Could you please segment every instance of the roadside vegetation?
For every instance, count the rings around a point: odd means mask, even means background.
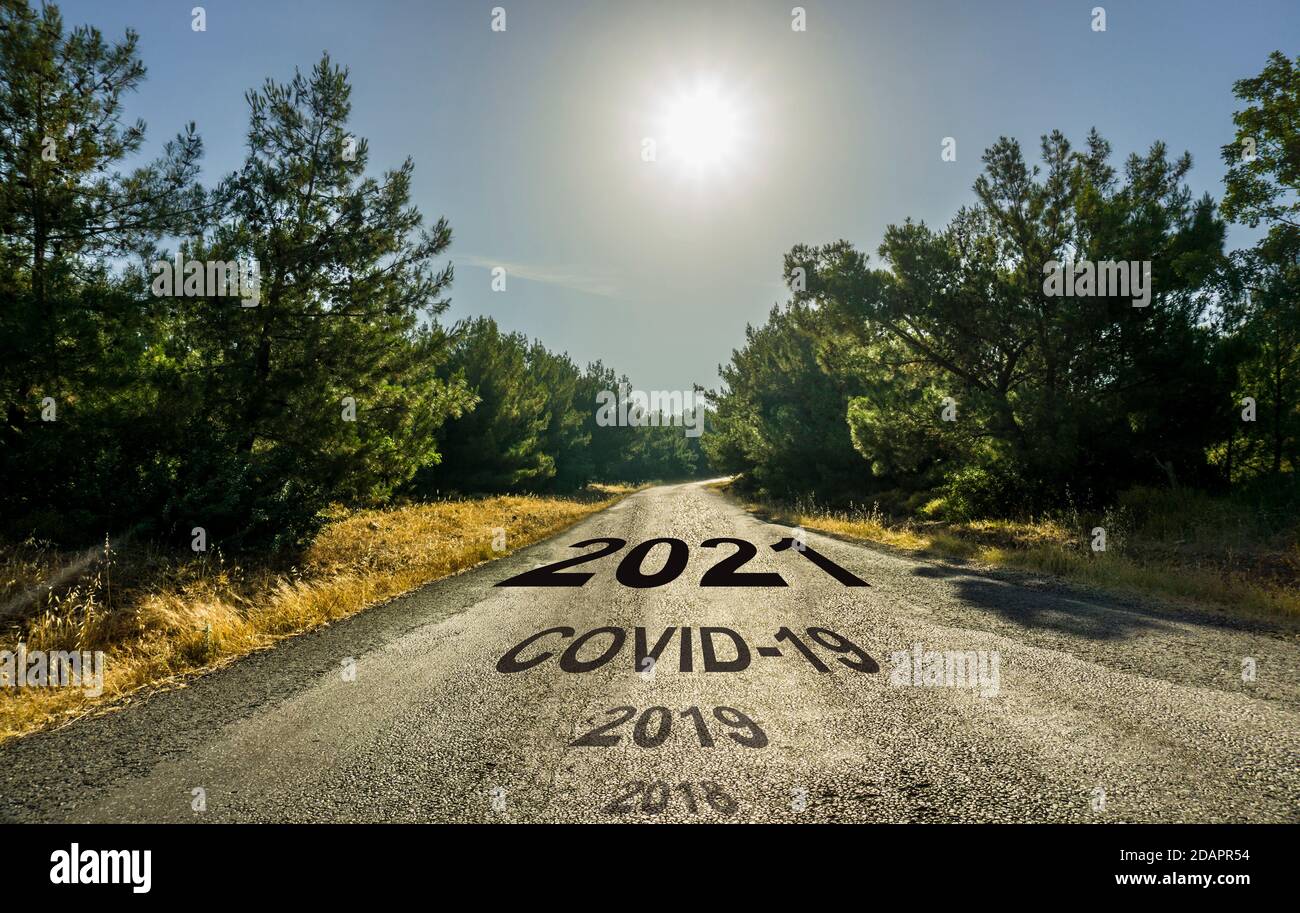
[[[944,505],[934,500],[912,516],[886,513],[879,503],[830,507],[810,497],[783,502],[747,497],[741,488],[723,485],[756,512],[774,521],[905,552],[920,557],[947,559],[1054,576],[1101,590],[1186,602],[1228,613],[1300,621],[1300,512],[1281,504],[1275,509],[1197,492],[1139,488],[1122,493],[1114,506],[1093,514],[1072,507],[1031,519],[940,520]],[[1094,550],[1097,528],[1106,529],[1105,551]]]
[[[554,534],[594,512],[609,506],[633,489],[626,486],[599,486],[566,496],[521,495],[447,500],[375,510],[348,511],[336,508],[310,544],[294,560],[262,561],[225,555],[218,549],[201,555],[169,549],[147,541],[120,543],[83,552],[67,552],[36,541],[0,548],[0,605],[20,609],[34,603],[40,610],[9,626],[0,639],[0,649],[15,651],[21,641],[28,651],[105,651],[103,693],[92,698],[80,688],[0,688],[0,740],[77,717],[145,689],[178,685],[189,675],[385,601],[421,585],[499,557]]]
[[[397,155],[380,162],[354,130],[349,72],[325,55],[285,81],[249,79],[245,122],[219,126],[246,135],[244,159],[232,173],[204,174],[202,137],[191,122],[162,145],[146,142],[147,124],[132,116],[132,100],[148,76],[134,30],[117,37],[65,22],[56,4],[0,0],[0,674],[18,649],[106,651],[106,692],[92,702],[76,687],[0,687],[0,737],[44,725],[340,617],[492,556],[490,530],[501,527],[510,550],[557,531],[617,496],[593,482],[693,475],[702,465],[698,439],[660,422],[617,427],[597,422],[597,396],[631,380],[598,361],[585,366],[487,318],[443,324],[453,279],[451,227],[444,218],[426,219],[411,200],[414,160]]]
[[[783,263],[791,298],[754,326],[724,367],[704,448],[715,470],[737,476],[734,492],[805,525],[897,547],[1056,574],[1086,582],[1212,602],[1237,610],[1295,614],[1300,512],[1300,213],[1300,60],[1274,51],[1258,74],[1233,84],[1240,108],[1222,129],[1223,195],[1194,195],[1186,182],[1194,163],[1160,140],[1120,160],[1097,129],[1073,142],[1058,130],[1044,135],[1034,151],[1005,136],[986,150],[970,199],[944,227],[908,220],[887,227],[875,259],[848,241],[794,245]],[[1229,221],[1257,230],[1253,247],[1227,249]],[[1090,278],[1117,275],[1120,262],[1142,290]],[[1086,284],[1064,291],[1059,279],[1067,270]],[[1097,528],[1104,530],[1105,550],[1092,549]]]
[[[144,163],[146,125],[127,116],[146,73],[134,31],[115,41],[88,27],[67,27],[56,5],[0,0],[0,649],[106,651],[105,694],[93,700],[73,688],[0,688],[0,737],[32,729],[248,652],[492,557],[489,529],[503,528],[510,550],[557,531],[619,495],[592,483],[738,474],[735,491],[807,526],[894,546],[1274,613],[1296,613],[1300,374],[1300,62],[1278,53],[1234,88],[1242,108],[1225,128],[1223,198],[1193,197],[1186,180],[1193,163],[1159,141],[1119,162],[1098,130],[1074,144],[1058,131],[1042,137],[1036,158],[1008,137],[987,149],[971,202],[940,229],[909,221],[887,228],[876,264],[847,241],[793,247],[783,265],[791,297],[735,351],[694,437],[664,421],[600,422],[596,402],[631,379],[599,361],[583,365],[485,317],[443,325],[453,281],[451,225],[424,217],[411,201],[412,159],[375,160],[353,125],[349,71],[325,56],[284,83],[269,80],[247,91],[247,132],[244,160],[232,174],[204,175],[202,139],[190,123]],[[1087,296],[1048,294],[1045,267],[1072,262],[1129,264],[1144,288]],[[1228,221],[1263,229],[1253,248],[1225,250]],[[230,267],[255,264],[258,281],[229,295]],[[1092,551],[1092,528],[1105,528],[1106,551]]]
[[[425,218],[410,197],[416,164],[399,156],[376,160],[365,138],[354,133],[349,71],[325,55],[284,82],[249,80],[246,122],[221,125],[247,136],[241,167],[228,174],[204,174],[202,137],[186,124],[153,161],[145,159],[147,125],[131,117],[132,100],[148,76],[132,30],[116,41],[93,28],[68,26],[55,5],[0,1],[0,536],[80,548],[127,536],[186,548],[199,527],[211,546],[232,552],[295,551],[313,540],[333,503],[359,510],[445,496],[575,492],[590,482],[693,474],[699,461],[699,441],[661,423],[619,428],[597,422],[597,395],[631,379],[598,361],[585,366],[485,317],[444,325],[453,278],[451,225],[443,218]]]

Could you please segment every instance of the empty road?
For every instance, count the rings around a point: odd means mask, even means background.
[[[1300,642],[1294,633],[1098,597],[1026,577],[991,577],[954,564],[908,559],[809,533],[805,545],[772,550],[791,530],[759,521],[712,489],[697,483],[650,488],[548,540],[303,636],[115,712],[0,746],[0,819],[11,821],[868,821],[1296,821],[1300,816]],[[508,579],[546,566],[606,549],[604,556],[553,573],[593,575],[581,586],[497,586]],[[728,571],[729,557],[746,551],[755,545],[753,559]],[[1243,663],[1255,667],[1255,681],[1243,681]]]

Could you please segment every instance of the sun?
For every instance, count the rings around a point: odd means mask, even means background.
[[[664,153],[686,172],[697,176],[727,170],[736,157],[741,133],[741,113],[738,104],[714,82],[700,82],[682,90],[665,102],[662,120]]]

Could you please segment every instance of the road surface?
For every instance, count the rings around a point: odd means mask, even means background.
[[[715,491],[698,483],[650,488],[548,540],[229,665],[177,690],[0,747],[0,819],[11,821],[1075,821],[1296,821],[1300,814],[1300,641],[1291,633],[1086,595],[1039,579],[991,577],[954,564],[912,560],[809,533],[805,545],[871,585],[847,586],[798,548],[771,549],[792,531],[756,519]],[[572,544],[601,537],[627,540],[621,550],[565,571],[594,575],[581,587],[496,586],[512,576],[597,549]],[[702,576],[743,545],[700,545],[712,538],[744,539],[757,549],[742,573],[778,574],[787,586],[700,586]],[[638,566],[630,554],[640,542],[667,537],[683,540],[689,557],[678,577],[657,587],[655,573],[678,546],[656,545]],[[638,627],[647,653],[664,639],[656,661],[637,661]],[[1255,666],[1254,681],[1243,681],[1243,664]]]

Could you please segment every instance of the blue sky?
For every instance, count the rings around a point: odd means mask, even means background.
[[[1300,7],[1295,0],[1124,0],[974,0],[803,1],[808,30],[791,31],[791,2],[640,2],[549,0],[306,2],[208,0],[205,33],[191,30],[193,0],[72,0],[59,4],[69,24],[92,23],[115,38],[135,27],[150,78],[129,102],[128,117],[145,119],[155,147],[193,119],[206,142],[205,182],[212,183],[241,162],[247,119],[245,90],[311,66],[325,50],[352,72],[354,132],[368,138],[375,171],[414,159],[416,202],[429,221],[444,214],[452,224],[457,275],[447,319],[487,313],[583,363],[600,357],[646,389],[689,389],[692,383],[716,384],[716,368],[784,295],[780,274],[783,254],[795,243],[847,239],[874,253],[886,225],[910,217],[941,225],[969,200],[983,149],[1004,134],[1036,151],[1039,135],[1058,127],[1078,144],[1094,124],[1114,146],[1117,160],[1160,139],[1193,155],[1192,189],[1220,196],[1223,169],[1217,149],[1232,138],[1233,80],[1259,73],[1270,50],[1300,54]],[[643,139],[661,134],[673,99],[707,82],[722,96],[738,124],[726,160],[702,174],[642,159]],[[957,162],[941,162],[941,140],[949,135],[957,141]],[[506,268],[506,291],[492,292],[490,268]],[[1093,32],[1091,9],[1105,7],[1107,31]],[[1248,245],[1254,233],[1234,226],[1229,246]],[[505,32],[490,29],[495,6],[506,9]]]

